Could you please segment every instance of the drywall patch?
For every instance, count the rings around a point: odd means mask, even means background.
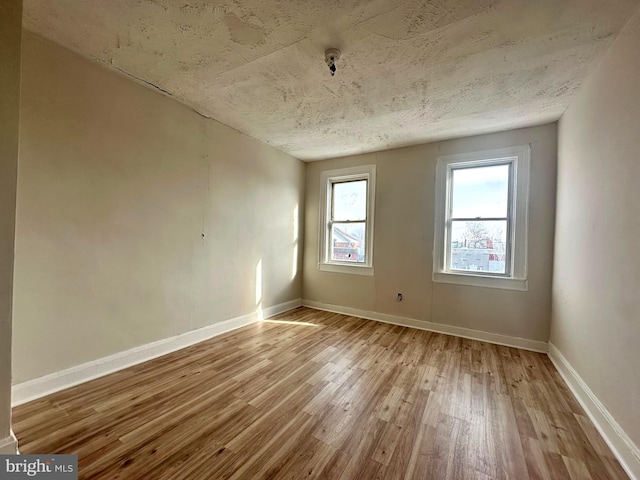
[[[260,25],[254,23],[246,22],[237,17],[235,14],[230,13],[225,16],[224,21],[234,42],[245,45],[255,45],[264,42],[265,36],[264,28]]]

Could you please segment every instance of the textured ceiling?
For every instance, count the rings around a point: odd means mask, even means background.
[[[111,0],[24,0],[24,22],[27,29],[161,90],[195,110],[306,161],[538,124],[558,119],[577,89],[638,4],[640,0],[395,0],[347,1],[307,0]],[[324,50],[330,46],[342,49],[334,78],[324,63]]]

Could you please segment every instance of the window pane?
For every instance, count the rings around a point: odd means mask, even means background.
[[[507,221],[453,221],[450,238],[451,246],[450,269],[502,274],[506,274],[506,243]]]
[[[363,221],[362,223],[335,223],[332,225],[331,238],[331,260],[361,263],[365,263],[365,237],[366,225]]]
[[[343,221],[366,220],[367,180],[360,180],[358,181],[335,183],[333,185],[333,219],[336,221]]]
[[[509,164],[491,166],[453,169],[452,174],[452,218],[486,218],[507,217],[509,173]]]

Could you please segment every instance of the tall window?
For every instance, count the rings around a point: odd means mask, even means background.
[[[321,173],[320,236],[319,269],[327,271],[368,275],[373,275],[373,228],[375,188],[375,165],[328,171]]]
[[[526,290],[527,234],[527,222],[529,179],[529,145],[498,150],[443,157],[438,158],[436,194],[436,220],[434,242],[434,281],[501,288]]]

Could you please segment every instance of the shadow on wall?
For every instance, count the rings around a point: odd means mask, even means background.
[[[256,310],[258,321],[262,321],[264,319],[263,315],[262,302],[263,297],[262,272],[262,259],[260,259],[256,265],[255,272],[255,294]]]
[[[291,274],[290,279],[292,283],[300,273],[299,269],[300,267],[298,259],[300,246],[299,245],[299,230],[300,226],[299,219],[299,205],[294,206],[291,219],[292,231],[291,256]],[[255,265],[255,300],[256,314],[259,321],[264,320],[264,312],[263,308],[264,298],[264,269],[263,260],[261,257]]]
[[[294,280],[298,273],[298,245],[299,213],[299,209],[298,205],[296,205],[293,212],[293,244],[292,273],[291,280]]]

